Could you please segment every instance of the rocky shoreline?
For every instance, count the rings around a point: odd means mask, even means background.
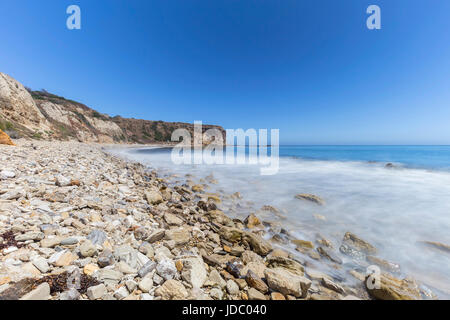
[[[17,146],[0,146],[0,299],[103,300],[167,300],[171,299],[290,300],[409,299],[436,298],[433,294],[411,279],[396,278],[396,265],[377,257],[377,249],[351,232],[345,234],[340,248],[333,248],[325,238],[313,242],[292,238],[285,230],[250,213],[245,220],[232,219],[219,209],[222,196],[228,196],[239,202],[239,194],[229,195],[211,194],[204,191],[206,183],[189,182],[174,186],[139,163],[129,162],[105,152],[102,145],[71,142],[53,142],[17,140]],[[338,269],[342,264],[338,251],[355,259],[355,263],[365,267],[371,263],[379,266],[382,271],[378,287],[372,288],[368,283],[367,274],[356,269],[350,274],[357,279],[357,285],[349,286],[339,279],[315,269],[307,262],[285,250],[278,244],[287,240],[297,246],[297,251]],[[318,196],[299,193],[298,201],[311,201],[319,205],[325,204]]]

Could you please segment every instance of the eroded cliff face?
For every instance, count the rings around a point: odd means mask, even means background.
[[[169,142],[173,131],[180,128],[188,129],[193,138],[194,124],[156,121],[123,118],[119,116],[113,117],[100,113],[78,102],[43,91],[34,91],[27,89],[20,83],[6,74],[0,73],[0,128],[13,138],[23,137],[27,138],[49,140],[70,140],[84,142],[113,143],[146,143]],[[203,131],[213,128],[217,129],[224,133],[224,129],[218,126],[204,125]]]

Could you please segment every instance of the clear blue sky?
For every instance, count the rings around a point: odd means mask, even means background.
[[[161,0],[157,1],[141,0],[81,0],[9,1],[1,0],[0,5],[0,71],[7,73],[33,89],[43,89],[84,103],[104,113],[155,120],[192,122],[198,120],[231,128],[279,128],[281,143],[293,144],[450,144],[450,0],[253,0]],[[82,30],[72,32],[66,28],[66,8],[71,4],[80,5],[82,12]],[[366,28],[366,8],[371,4],[380,5],[382,12],[382,30],[372,32]]]

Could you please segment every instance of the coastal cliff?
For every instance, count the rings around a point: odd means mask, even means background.
[[[15,139],[23,137],[38,140],[52,140],[105,143],[133,143],[142,144],[170,142],[172,132],[177,129],[183,128],[188,130],[193,137],[194,128],[193,124],[178,122],[152,121],[148,120],[124,118],[120,116],[113,117],[99,112],[81,103],[43,91],[34,91],[25,87],[21,83],[9,76],[0,72],[0,129],[6,132],[11,138]],[[212,125],[203,125],[203,131],[213,128],[225,133],[223,127]]]

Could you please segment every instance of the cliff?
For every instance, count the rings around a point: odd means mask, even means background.
[[[190,131],[193,137],[193,124],[177,122],[170,122],[123,118],[119,116],[113,117],[98,112],[81,103],[43,91],[33,91],[24,87],[20,82],[3,73],[0,73],[0,130],[4,131],[13,139],[21,137],[42,140],[54,140],[107,143],[134,143],[143,144],[169,142],[173,131],[179,128],[184,128]],[[211,125],[203,125],[203,131],[213,128],[219,129],[224,135],[223,127]]]

